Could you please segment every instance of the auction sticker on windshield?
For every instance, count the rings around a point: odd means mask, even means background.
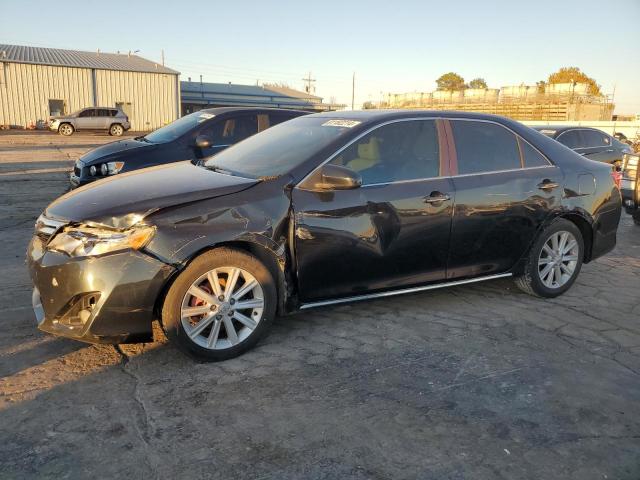
[[[199,115],[199,119],[198,122],[202,122],[204,121],[215,117],[215,114],[206,113],[202,113]]]
[[[333,119],[335,120],[330,120],[322,124],[322,126],[328,126],[341,127],[352,128],[356,126],[361,123],[360,121],[350,120],[343,120]]]

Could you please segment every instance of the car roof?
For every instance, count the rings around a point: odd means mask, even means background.
[[[220,115],[225,113],[246,112],[244,113],[259,112],[277,112],[288,113],[309,114],[310,112],[302,110],[288,109],[275,108],[263,107],[216,107],[214,108],[207,108],[199,110],[196,113],[202,112],[216,115]]]
[[[491,114],[467,112],[463,111],[435,110],[425,110],[413,109],[409,110],[403,109],[372,109],[370,110],[336,111],[318,113],[310,115],[312,117],[321,117],[334,119],[359,120],[363,122],[393,119],[424,117],[457,118],[496,121],[505,122],[506,117]]]

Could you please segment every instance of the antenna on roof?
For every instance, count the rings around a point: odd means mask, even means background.
[[[97,54],[98,56],[101,52],[100,53],[100,48],[98,48],[97,50]]]

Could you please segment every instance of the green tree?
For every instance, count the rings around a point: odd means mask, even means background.
[[[474,79],[469,82],[469,88],[476,89],[488,89],[486,81],[482,78],[479,77]]]
[[[565,83],[569,83],[573,82],[578,83],[585,83],[589,84],[588,91],[589,94],[601,96],[602,94],[601,89],[594,79],[588,76],[577,67],[562,67],[556,72],[549,75],[548,82],[550,84]]]
[[[439,77],[436,81],[437,86],[437,90],[452,91],[462,90],[468,86],[464,83],[464,78],[457,74],[453,72],[449,72]]]

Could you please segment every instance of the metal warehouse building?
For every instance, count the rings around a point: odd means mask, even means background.
[[[181,81],[182,114],[185,115],[206,108],[226,106],[236,106],[282,108],[288,108],[320,112],[341,109],[345,105],[323,103],[323,98],[286,87],[271,85],[242,85],[227,83],[206,83],[186,81]]]
[[[143,131],[155,129],[175,120],[180,116],[179,72],[173,70],[135,55],[42,48],[0,44],[0,125],[19,127],[43,126],[50,116],[70,113],[85,107],[117,107],[123,110],[129,117],[133,130]]]

